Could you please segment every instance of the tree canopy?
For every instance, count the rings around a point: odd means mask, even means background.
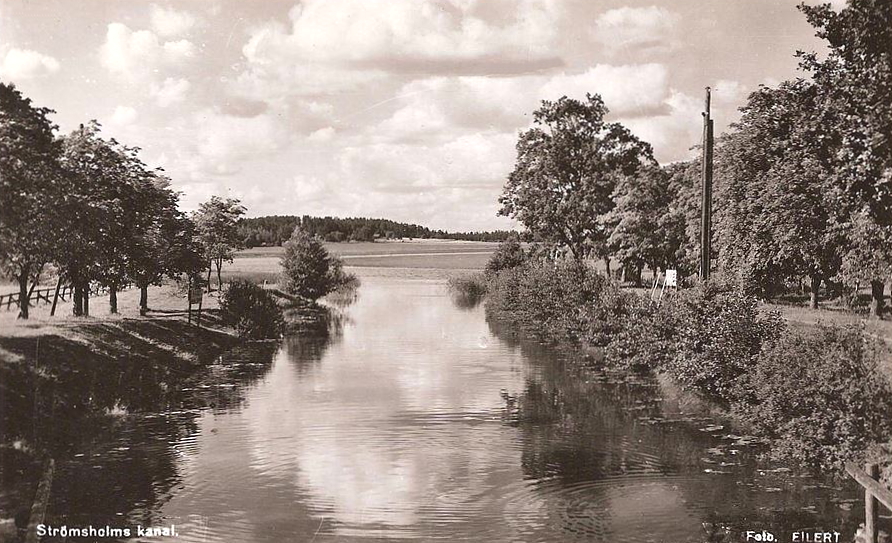
[[[609,235],[601,220],[602,216],[612,210],[615,204],[612,196],[618,182],[624,176],[633,175],[644,165],[653,163],[650,145],[641,141],[622,125],[605,121],[608,110],[600,96],[588,94],[585,102],[563,97],[556,101],[543,101],[541,107],[533,113],[534,127],[521,134],[517,144],[517,159],[499,200],[502,205],[500,214],[517,219],[533,234],[568,248],[577,259],[593,252],[599,256],[607,256],[607,239]]]

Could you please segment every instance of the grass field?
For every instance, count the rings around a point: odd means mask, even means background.
[[[439,240],[413,240],[402,242],[326,243],[326,249],[341,258],[347,268],[363,268],[361,275],[380,275],[382,269],[421,270],[447,270],[451,271],[482,270],[498,243]],[[222,273],[223,279],[246,278],[256,281],[275,282],[280,271],[279,260],[285,250],[281,247],[261,247],[238,252],[233,263],[224,265]],[[430,276],[422,272],[409,273],[405,275],[420,276]]]

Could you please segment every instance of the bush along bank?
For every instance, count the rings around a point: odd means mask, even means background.
[[[812,470],[839,470],[847,460],[860,460],[892,437],[892,386],[877,370],[881,350],[857,328],[822,326],[806,329],[790,329],[776,313],[760,311],[756,298],[716,283],[682,291],[658,304],[638,294],[621,290],[617,285],[583,264],[532,260],[487,276],[486,313],[545,340],[603,347],[604,364],[616,368],[664,373],[686,388],[724,408],[752,433],[770,442],[770,454],[775,459],[789,461]]]

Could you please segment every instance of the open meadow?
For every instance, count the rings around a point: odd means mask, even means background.
[[[424,270],[444,270],[457,273],[482,270],[498,243],[443,240],[407,240],[400,241],[341,243],[326,243],[325,247],[331,253],[340,257],[347,268],[362,268],[360,275],[381,275],[383,269],[401,270],[400,275],[415,277],[427,277],[431,274]],[[232,263],[225,264],[222,273],[223,279],[245,278],[257,281],[275,282],[280,271],[279,261],[284,252],[283,247],[259,247],[238,252]]]

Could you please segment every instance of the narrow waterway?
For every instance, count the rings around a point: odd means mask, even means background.
[[[172,400],[170,390],[154,391],[147,377],[145,394],[161,393],[166,402],[108,409],[91,426],[83,423],[76,430],[87,435],[63,451],[49,517],[58,525],[175,525],[181,542],[235,542],[392,540],[681,542],[738,541],[743,530],[769,530],[789,541],[793,529],[828,529],[853,534],[862,516],[859,495],[851,485],[798,476],[784,467],[757,462],[758,447],[693,402],[655,380],[579,371],[573,354],[537,344],[487,320],[482,307],[455,306],[442,280],[365,277],[356,303],[346,309],[342,326],[328,337],[291,337],[276,352],[267,344],[228,355],[210,370],[219,378],[186,383]]]

